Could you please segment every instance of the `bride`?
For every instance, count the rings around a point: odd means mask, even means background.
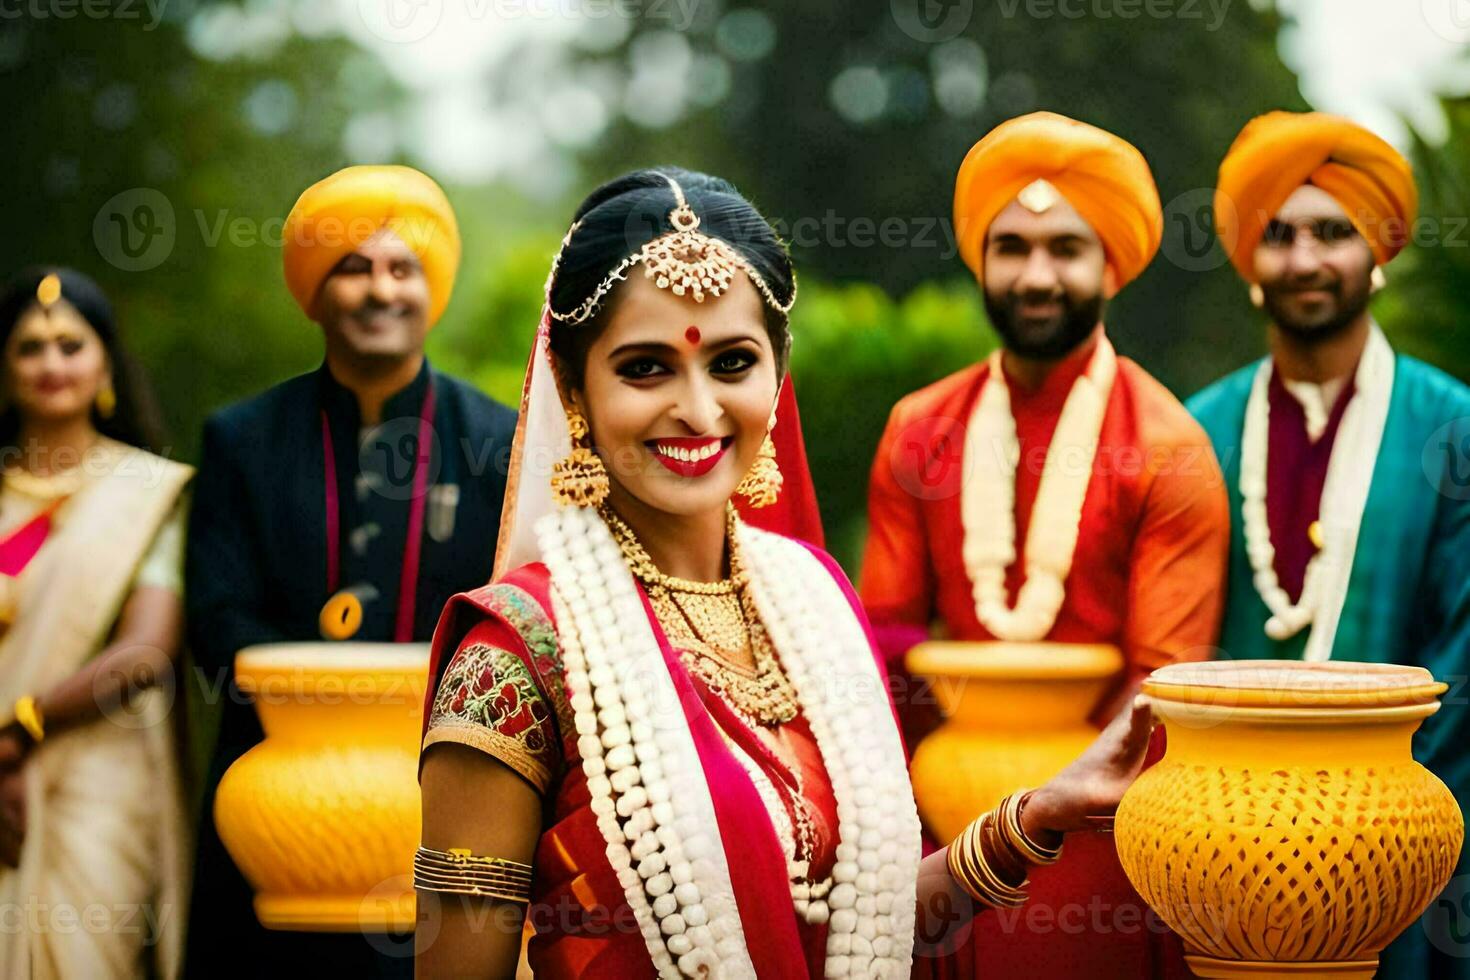
[[[525,385],[493,584],[450,600],[436,632],[421,770],[424,839],[414,862],[420,910],[415,952],[420,976],[513,976],[527,923],[529,964],[539,976],[908,977],[915,952],[938,953],[980,910],[1024,902],[1027,867],[1056,860],[1063,834],[1111,812],[1140,767],[1152,720],[1143,702],[1123,714],[1072,767],[1035,791],[1014,794],[940,851],[921,858],[920,829],[892,705],[862,610],[842,571],[809,539],[811,490],[786,373],[795,282],[789,255],[766,220],[724,180],[675,168],[633,172],[596,189],[581,206],[553,265]]]

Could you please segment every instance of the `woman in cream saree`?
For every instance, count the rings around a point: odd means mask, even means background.
[[[146,442],[147,413],[116,340],[110,309],[94,282],[68,269],[41,269],[22,274],[0,300],[7,410],[0,422],[6,448],[0,494],[0,718],[9,722],[0,728],[0,978],[116,978],[175,975],[180,945],[185,857],[171,680],[181,632],[182,493],[193,471],[130,444]]]

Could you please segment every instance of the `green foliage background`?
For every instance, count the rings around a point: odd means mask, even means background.
[[[969,112],[943,109],[930,83],[946,53],[900,29],[897,0],[809,0],[793,3],[700,0],[681,40],[705,64],[723,63],[725,91],[704,90],[676,124],[651,128],[619,115],[593,144],[564,154],[574,177],[556,200],[528,196],[511,179],[467,187],[444,181],[464,231],[464,258],[454,300],[430,341],[430,357],[506,402],[515,402],[548,263],[578,198],[596,183],[632,166],[671,162],[728,176],[777,222],[900,218],[914,228],[947,220],[954,172],[968,147],[1001,119],[1045,107],[1095,122],[1137,143],[1151,161],[1168,214],[1165,247],[1150,269],[1118,298],[1107,318],[1116,345],[1184,395],[1261,353],[1262,324],[1218,248],[1209,252],[1208,211],[1202,205],[1221,155],[1246,119],[1269,108],[1307,108],[1274,46],[1280,21],[1266,0],[1234,3],[1216,29],[1189,20],[1035,19],[1013,5],[976,0],[956,51],[979,62],[986,87]],[[348,123],[367,109],[391,118],[411,112],[410,94],[375,54],[336,34],[296,34],[223,61],[201,55],[189,38],[199,16],[230,3],[169,3],[159,24],[111,17],[25,15],[0,27],[0,77],[6,103],[0,190],[9,234],[0,238],[0,271],[44,260],[75,265],[99,279],[115,299],[126,336],[160,391],[178,458],[193,459],[206,413],[320,362],[319,338],[288,298],[269,231],[309,183],[355,160],[343,148]],[[984,356],[995,345],[972,281],[943,244],[859,245],[846,231],[793,247],[802,281],[793,361],[811,459],[833,552],[854,572],[861,549],[866,474],[886,415],[898,397]],[[1470,103],[1448,105],[1453,135],[1447,147],[1418,148],[1423,212],[1448,241],[1412,248],[1388,269],[1391,285],[1374,306],[1395,344],[1466,378],[1470,370],[1470,234],[1455,223],[1470,213]],[[513,99],[532,65],[551,57],[557,73],[624,82],[668,24],[637,19],[623,36],[528,46],[482,78],[486,98]],[[173,208],[174,246],[157,267],[130,273],[110,264],[93,235],[94,221],[112,195],[137,188],[158,190]],[[852,66],[875,66],[891,95],[883,112],[858,121],[834,109],[836,79]],[[753,13],[770,29],[768,51],[731,54],[729,18]],[[263,92],[285,95],[292,108],[285,125],[262,127],[249,109]],[[270,0],[246,0],[239,10],[273,9]]]

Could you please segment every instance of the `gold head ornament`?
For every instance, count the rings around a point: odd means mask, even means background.
[[[615,284],[626,279],[629,269],[642,263],[645,274],[657,287],[702,304],[706,298],[718,298],[728,290],[736,273],[743,271],[770,307],[786,315],[795,302],[795,288],[786,303],[780,301],[754,266],[735,248],[726,241],[700,232],[700,218],[686,199],[681,186],[673,178],[667,178],[676,200],[676,205],[667,215],[672,230],[654,238],[618,263],[597,286],[584,302],[571,311],[549,310],[551,318],[559,322],[577,325],[594,316]],[[565,249],[580,225],[574,225],[561,245]],[[552,269],[560,265],[559,255]]]

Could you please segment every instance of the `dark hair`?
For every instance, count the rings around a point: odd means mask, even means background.
[[[37,288],[47,275],[56,275],[61,284],[60,298],[78,311],[102,340],[110,364],[117,406],[109,418],[103,418],[94,407],[92,421],[99,432],[109,437],[149,451],[160,451],[163,439],[161,420],[152,392],[137,365],[120,345],[113,310],[105,294],[94,280],[73,269],[56,266],[34,266],[24,270],[12,278],[0,293],[0,351],[4,348],[23,315],[38,303]],[[0,447],[15,447],[21,423],[19,412],[13,403],[7,403],[0,412]]]
[[[651,240],[673,230],[668,216],[678,203],[670,179],[678,183],[688,204],[700,219],[699,231],[730,244],[754,268],[780,303],[788,306],[795,291],[794,273],[788,251],[766,219],[729,182],[717,177],[673,167],[659,167],[631,172],[601,185],[582,202],[575,215],[576,229],[562,250],[550,293],[552,309],[566,313],[584,304],[612,269]],[[571,387],[581,387],[588,349],[605,327],[620,292],[616,286],[595,314],[578,325],[551,320],[550,346],[564,373],[563,381]],[[778,375],[784,373],[790,345],[788,317],[762,300],[766,328],[772,344]]]

